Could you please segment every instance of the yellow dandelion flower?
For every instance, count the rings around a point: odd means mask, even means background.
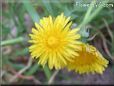
[[[77,40],[81,37],[80,36],[77,32],[80,30],[76,28],[72,29],[70,28],[72,24],[72,22],[70,22],[70,17],[67,18],[67,17],[63,15],[63,12],[62,14],[58,16],[54,19],[50,16],[49,17],[45,17],[42,19],[41,19],[39,24],[37,23],[35,23],[36,30],[35,28],[32,28],[32,34],[30,34],[31,40],[28,41],[33,44],[29,47],[29,50],[31,53],[32,58],[38,58],[38,63],[42,65],[44,67],[47,62],[49,67],[51,70],[52,68],[59,69],[63,67],[67,64],[66,60],[70,60],[71,57],[76,55],[77,57],[78,55],[79,54],[75,52],[82,48],[79,47],[81,46],[77,46],[81,43]]]
[[[69,70],[76,70],[74,71],[81,73],[79,74],[86,73],[96,73],[94,72],[102,74],[105,69],[106,66],[107,68],[108,61],[104,58],[103,57],[97,49],[91,45],[86,44],[82,44],[82,50],[78,52],[79,54],[79,56],[76,56],[72,62],[70,61],[69,61],[67,66]]]

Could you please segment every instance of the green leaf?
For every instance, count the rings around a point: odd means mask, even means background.
[[[20,55],[24,55],[28,54],[29,51],[28,48],[25,48],[21,50],[22,51],[18,50],[14,53],[18,56]]]
[[[48,67],[47,64],[44,68],[44,72],[48,80],[49,80],[51,76],[51,72]]]
[[[102,5],[100,6],[96,9],[95,10],[92,14],[91,12],[93,9],[92,10],[93,6],[91,4],[90,7],[88,9],[88,11],[87,11],[85,16],[82,22],[78,27],[80,28],[84,26],[90,22],[98,13],[102,10],[104,6],[101,6],[107,3],[108,1],[109,0],[104,0],[103,2],[102,0]]]
[[[25,74],[26,75],[32,75],[38,70],[39,66],[37,63],[33,65]]]
[[[1,35],[6,35],[10,32],[10,28],[7,27],[2,24],[2,32],[3,34]]]
[[[7,64],[8,64],[12,67],[17,70],[19,70],[23,69],[26,65],[20,64],[15,64],[8,61]]]
[[[40,17],[33,6],[32,5],[30,1],[28,0],[27,2],[23,2],[23,4],[27,11],[31,17],[34,23],[35,22],[39,22],[40,18]]]
[[[47,10],[49,13],[49,14],[54,15],[54,13],[51,5],[49,1],[50,0],[42,0],[43,5]]]
[[[90,15],[93,8],[93,4],[95,4],[96,0],[95,0],[91,2],[89,9],[88,9],[84,18],[84,21],[86,21]]]

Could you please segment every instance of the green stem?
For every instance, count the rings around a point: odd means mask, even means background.
[[[89,9],[88,9],[86,14],[84,18],[84,22],[87,20],[91,13],[93,8],[93,4],[97,3],[96,2],[96,0],[95,0],[91,2]]]
[[[47,65],[43,68],[44,70],[44,72],[48,80],[49,80],[51,76],[51,72],[48,67]]]
[[[0,43],[1,46],[9,45],[17,43],[24,41],[24,38],[22,37],[18,37],[20,38],[17,38],[9,40],[1,41],[1,45]]]
[[[77,27],[80,28],[84,26],[90,22],[103,8],[103,6],[99,6],[92,14],[91,12],[93,8],[93,6],[91,4],[84,18],[82,23]],[[108,2],[108,0],[104,0],[102,4],[104,4]],[[93,3],[95,3],[94,1]]]

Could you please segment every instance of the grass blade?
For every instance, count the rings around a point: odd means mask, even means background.
[[[48,67],[47,64],[44,68],[44,72],[48,80],[49,80],[51,76],[51,72]]]
[[[32,75],[38,70],[39,66],[37,63],[33,65],[29,70],[30,71],[26,71],[28,72],[24,75]]]
[[[49,1],[47,0],[42,0],[42,2],[44,6],[51,15],[54,15],[54,13],[51,6]]]
[[[32,5],[29,0],[27,2],[23,2],[24,6],[28,12],[31,17],[34,23],[35,22],[39,22],[40,18],[40,17]]]

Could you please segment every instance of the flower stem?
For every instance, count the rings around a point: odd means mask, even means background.
[[[24,38],[23,37],[19,37],[14,39],[2,41],[1,42],[0,46],[1,45],[2,46],[9,45],[17,43],[24,41]]]

